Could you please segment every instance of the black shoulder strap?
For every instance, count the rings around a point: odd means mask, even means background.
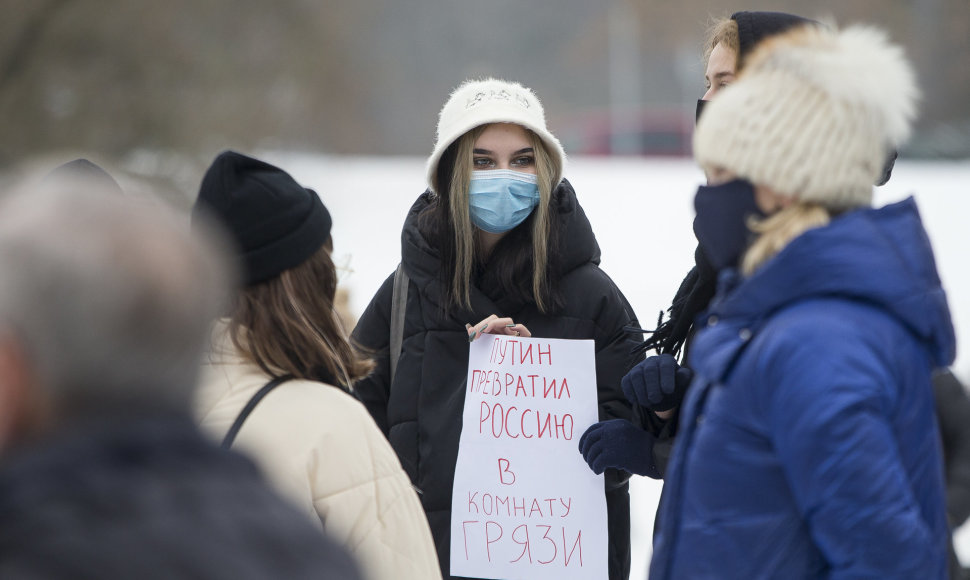
[[[390,326],[390,384],[392,384],[396,370],[398,360],[400,356],[403,340],[404,322],[409,284],[409,279],[403,268],[403,263],[399,263],[394,275],[392,291],[392,304]]]
[[[233,423],[222,442],[220,446],[224,449],[229,449],[232,445],[238,433],[244,422],[259,402],[271,391],[284,382],[295,378],[291,375],[284,375],[279,377],[274,378],[253,395],[241,411]]]

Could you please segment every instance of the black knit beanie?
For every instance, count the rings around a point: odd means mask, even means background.
[[[737,23],[739,39],[739,46],[738,61],[739,69],[744,59],[760,41],[766,38],[786,31],[797,26],[808,24],[819,24],[817,21],[786,13],[778,12],[754,11],[743,11],[732,14],[730,18]]]
[[[192,221],[195,226],[200,214],[207,214],[225,227],[236,243],[246,285],[253,285],[271,278],[302,263],[314,254],[330,236],[332,222],[330,214],[316,193],[301,186],[286,172],[265,162],[231,151],[225,151],[216,157],[203,178],[198,197],[192,211]]]
[[[98,165],[84,158],[79,158],[60,165],[51,170],[44,178],[46,183],[77,183],[101,190],[105,193],[124,195],[123,191],[117,182],[108,172]]]

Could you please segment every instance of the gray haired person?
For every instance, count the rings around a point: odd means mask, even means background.
[[[37,189],[6,197],[0,204],[0,577],[7,579],[170,578],[231,579],[282,578],[360,578],[349,556],[305,522],[304,517],[272,493],[248,460],[208,443],[195,427],[188,411],[210,322],[220,312],[232,278],[226,259],[214,241],[190,235],[187,220],[164,207],[111,195],[74,195]]]

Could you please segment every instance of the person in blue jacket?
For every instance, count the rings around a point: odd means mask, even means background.
[[[695,234],[719,276],[718,292],[699,324],[688,362],[696,374],[683,405],[651,562],[650,578],[945,578],[947,571],[947,530],[941,449],[931,384],[932,369],[953,363],[956,345],[952,322],[926,232],[912,198],[878,209],[871,208],[872,188],[884,166],[887,147],[904,141],[915,113],[916,88],[913,73],[901,50],[874,28],[801,27],[764,43],[747,60],[744,73],[704,109],[694,139],[694,155],[710,180],[695,196]]]

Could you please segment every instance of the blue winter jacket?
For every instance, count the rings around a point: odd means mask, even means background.
[[[799,236],[749,278],[723,274],[717,298],[697,323],[705,325],[693,341],[690,362],[697,375],[682,410],[680,429],[661,510],[649,579],[753,578],[945,578],[947,558],[942,459],[930,379],[932,368],[951,364],[955,355],[954,331],[929,242],[912,198],[883,208],[853,211]]]

